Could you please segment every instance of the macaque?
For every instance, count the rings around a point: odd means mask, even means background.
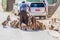
[[[10,20],[10,15],[8,15],[7,20],[10,21],[11,19]]]
[[[3,27],[5,27],[8,23],[8,21],[6,20],[2,23]]]

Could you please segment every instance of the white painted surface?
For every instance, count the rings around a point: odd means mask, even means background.
[[[21,34],[22,32],[22,36],[23,40],[57,40],[57,39],[52,37],[49,33],[48,31],[43,31],[31,32],[26,32],[22,31]],[[51,33],[51,32],[50,31],[50,33]]]

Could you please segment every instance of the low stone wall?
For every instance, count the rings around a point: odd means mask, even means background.
[[[49,6],[48,9],[48,18],[50,18],[54,13],[59,6],[60,5],[60,1],[57,1],[55,6]]]

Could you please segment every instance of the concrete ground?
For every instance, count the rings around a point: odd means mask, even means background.
[[[13,16],[14,15],[12,15],[8,12],[4,12],[0,11],[0,36],[0,40],[60,40],[60,33],[57,32],[52,30],[44,30],[32,32],[28,32],[20,30],[21,29],[16,29],[12,28],[9,26],[7,25],[6,27],[8,28],[3,28],[3,26],[1,24],[5,19],[6,21],[7,16],[10,15],[11,15],[11,17],[13,17],[12,19],[14,19],[14,17]],[[60,5],[54,14],[51,18],[56,18],[54,17],[60,18]],[[44,22],[47,26],[49,20],[44,20]],[[0,10],[1,10],[1,9],[0,8]]]
[[[12,19],[14,19],[13,15],[12,15],[8,12],[1,12],[0,14],[0,40],[59,40],[60,39],[59,35],[60,35],[58,32],[51,30],[52,31],[48,30],[45,30],[44,32],[44,30],[32,32],[29,32],[23,31],[19,29],[15,29],[8,26],[5,26],[8,28],[3,28],[3,26],[1,24],[5,19],[6,21],[7,16],[10,15],[11,15]],[[47,22],[47,24],[49,23],[47,21],[49,20],[46,21],[45,19],[45,24]]]

